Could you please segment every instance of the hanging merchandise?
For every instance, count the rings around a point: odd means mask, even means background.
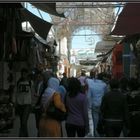
[[[17,39],[17,43],[16,41],[17,47],[17,51],[15,60],[20,60],[20,55],[21,43],[20,39]]]
[[[16,26],[15,28],[16,24],[16,20],[15,22],[16,18],[15,19],[16,14],[16,11],[13,7],[13,9],[10,9],[11,15],[11,19],[12,17],[11,22],[11,29],[9,31],[11,32],[9,38],[10,36],[10,43],[9,41],[10,44],[9,45],[10,49],[9,47],[10,51],[9,58],[10,60],[14,60],[16,56],[17,52],[16,37],[15,39],[16,33]]]
[[[42,63],[40,55],[39,49],[37,47],[37,53],[36,51],[37,58],[39,63],[42,64]]]
[[[5,15],[5,19],[4,19],[6,23],[9,23],[7,24],[6,25],[6,30],[4,34],[4,58],[7,60],[13,60],[17,52],[16,45],[16,40],[15,36],[16,32],[15,25],[16,27],[15,17],[16,9],[14,8],[5,8],[4,11]]]
[[[28,60],[27,61],[29,62],[27,62],[30,67],[33,68],[36,66],[36,60],[37,62],[36,57],[36,45],[33,39],[31,39],[31,43],[29,48],[30,50],[29,57],[28,55]]]
[[[25,55],[25,41],[23,40],[21,41],[22,43],[20,47],[20,60],[24,60],[23,59]]]
[[[119,79],[122,75],[123,73],[123,66],[122,57],[122,53],[123,45],[121,44],[116,44],[114,47],[113,51],[112,52],[112,73],[114,77]]]
[[[12,39],[12,52],[13,54],[17,54],[17,49],[16,40],[14,36]]]
[[[131,60],[131,56],[130,52],[131,52],[130,48],[130,44],[126,43],[124,43],[123,46],[123,71],[125,75],[129,78],[130,76],[130,66]]]
[[[26,61],[28,58],[30,54],[30,39],[24,39],[23,38],[22,43],[20,51],[20,58],[22,61]]]

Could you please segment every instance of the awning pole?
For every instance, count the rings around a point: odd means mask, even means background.
[[[28,21],[26,21],[26,31],[28,31]],[[25,7],[27,10],[28,6],[28,3],[26,1],[25,3]]]

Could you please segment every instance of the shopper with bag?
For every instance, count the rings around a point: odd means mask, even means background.
[[[49,108],[53,103],[53,107],[61,112],[63,112],[64,115],[66,111],[66,110],[65,106],[61,100],[61,96],[60,95],[57,91],[57,90],[59,86],[59,80],[57,78],[51,77],[53,78],[50,78],[48,82],[48,86],[45,90],[43,95],[42,96],[41,102],[43,110],[43,112],[42,116],[40,120],[39,127],[39,136],[42,137],[61,137],[61,120],[58,120],[60,119],[55,117],[57,116],[52,116],[52,114],[49,114],[51,112],[52,113],[50,108]],[[49,110],[49,113],[48,113],[48,109]]]

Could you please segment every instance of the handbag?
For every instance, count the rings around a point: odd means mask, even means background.
[[[49,117],[59,121],[63,121],[66,120],[67,114],[67,112],[64,112],[56,107],[53,101],[51,101],[48,106],[46,112],[46,113]]]

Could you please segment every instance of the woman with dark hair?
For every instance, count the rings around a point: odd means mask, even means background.
[[[85,94],[81,93],[81,85],[80,81],[76,78],[72,77],[73,78],[69,78],[68,91],[68,96],[66,98],[66,105],[68,113],[68,115],[66,121],[66,128],[67,136],[70,137],[75,137],[77,132],[77,136],[80,137],[84,137],[86,135],[86,131],[88,127],[88,116],[87,103],[87,99]]]

